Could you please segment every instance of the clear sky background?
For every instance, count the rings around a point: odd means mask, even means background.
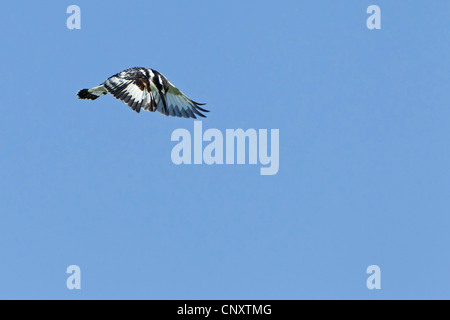
[[[1,51],[0,155],[0,298],[70,299],[450,299],[450,169],[449,1],[360,1],[108,1],[7,1],[0,8]],[[135,65],[157,69],[194,100],[205,102],[211,111],[203,123],[204,129],[280,129],[280,170],[276,176],[260,176],[259,165],[174,165],[171,160],[171,132],[179,127],[193,131],[193,120],[165,117],[158,113],[135,112],[109,95],[95,101],[77,100],[77,90],[94,86],[114,74]],[[66,267],[73,264],[81,266],[81,291],[66,289]],[[366,268],[373,263],[381,268],[381,290],[366,289]],[[367,30],[367,6],[374,4],[381,7],[382,30]],[[81,30],[66,29],[67,9],[72,3],[81,7]]]

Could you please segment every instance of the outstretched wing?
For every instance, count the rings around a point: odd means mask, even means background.
[[[207,117],[201,112],[209,112],[209,111],[199,106],[205,105],[194,101],[189,98],[174,86],[167,80],[168,89],[165,93],[163,99],[160,99],[159,94],[155,98],[157,102],[157,110],[161,113],[167,116],[172,116],[188,118],[192,118],[197,119],[196,115],[203,117]],[[164,103],[164,97],[166,102],[166,106]]]
[[[102,85],[116,98],[123,101],[135,111],[139,113],[142,107],[145,110],[156,111],[157,104],[152,94],[151,83],[149,76],[148,70],[144,68],[132,68],[121,72],[107,79]]]

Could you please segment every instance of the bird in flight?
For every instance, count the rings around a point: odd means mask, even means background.
[[[157,111],[167,116],[174,116],[188,118],[196,118],[196,115],[206,117],[202,112],[210,112],[200,107],[205,104],[198,103],[190,99],[172,84],[160,73],[154,70],[141,67],[135,67],[123,71],[112,76],[98,86],[90,89],[83,89],[79,91],[77,95],[79,99],[85,99],[94,100],[102,95],[106,95],[108,92],[118,99],[123,101],[135,111],[139,113],[141,109],[153,112]]]

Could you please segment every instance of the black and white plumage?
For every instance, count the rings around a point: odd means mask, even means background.
[[[85,99],[94,100],[102,95],[106,95],[108,92],[116,98],[121,100],[138,113],[141,109],[153,112],[158,111],[167,116],[174,116],[188,118],[196,118],[196,115],[206,117],[202,112],[210,112],[200,107],[205,104],[198,103],[190,99],[173,85],[161,74],[155,70],[139,67],[135,67],[123,71],[112,76],[98,86],[93,88],[80,90],[77,95],[79,99]]]

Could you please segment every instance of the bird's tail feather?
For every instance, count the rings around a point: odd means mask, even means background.
[[[103,85],[102,85],[89,89],[83,89],[78,92],[77,95],[79,99],[85,99],[94,100],[101,96],[102,95],[106,95],[107,93],[107,91]]]

